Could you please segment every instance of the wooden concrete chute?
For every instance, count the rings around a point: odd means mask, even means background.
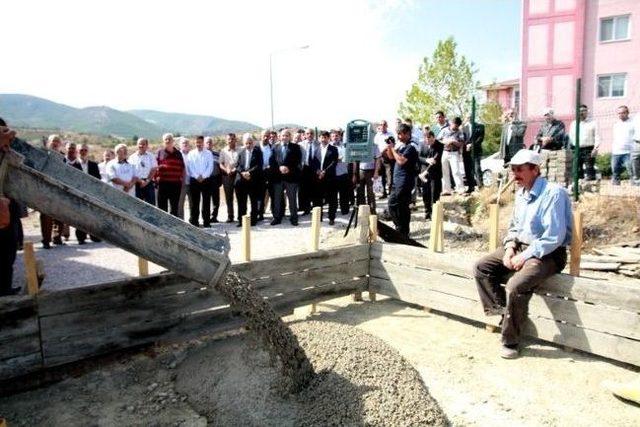
[[[25,155],[11,151],[5,154],[2,162],[7,164],[7,175],[4,181],[4,190],[7,195],[43,213],[112,243],[145,259],[152,261],[188,278],[204,284],[216,283],[224,274],[229,266],[227,238],[206,233],[136,198],[125,195],[121,191],[63,163],[56,154],[30,146],[23,142],[19,141],[11,144]]]

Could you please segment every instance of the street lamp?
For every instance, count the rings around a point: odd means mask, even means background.
[[[271,123],[271,128],[274,129],[274,111],[273,88],[273,80],[272,59],[273,55],[284,52],[288,51],[297,50],[301,50],[306,49],[310,47],[309,45],[303,45],[305,46],[300,46],[288,48],[281,49],[273,51],[269,54],[269,68],[270,90],[270,101]]]

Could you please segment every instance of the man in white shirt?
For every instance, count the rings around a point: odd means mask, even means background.
[[[633,120],[634,126],[634,144],[633,149],[631,154],[631,158],[633,173],[634,185],[640,185],[640,113],[636,113],[636,114]]]
[[[191,149],[190,142],[188,138],[182,137],[180,140],[180,153],[182,154],[185,165],[184,177],[178,202],[178,216],[182,219],[184,219],[184,209],[186,197],[190,199],[190,193],[189,189],[190,179],[186,165],[187,156]],[[189,199],[189,205],[191,202]]]
[[[387,151],[387,145],[386,141],[389,136],[393,136],[393,134],[388,131],[388,124],[386,120],[382,120],[373,141],[377,147],[379,152],[383,153],[380,171],[383,188],[383,194],[381,195],[381,199],[386,198],[390,192],[393,184],[393,173],[395,162],[395,160],[384,155]]]
[[[222,172],[222,182],[226,203],[228,215],[227,223],[231,223],[234,222],[234,203],[233,205],[235,182],[236,178],[239,153],[241,149],[237,147],[237,138],[235,133],[228,133],[226,139],[227,145],[220,153],[220,168]]]
[[[186,159],[187,170],[190,178],[189,188],[190,194],[190,217],[189,222],[198,228],[199,224],[200,206],[202,210],[203,227],[210,227],[211,215],[210,216],[211,195],[211,184],[210,180],[213,170],[213,157],[212,152],[204,148],[204,136],[196,136],[196,149],[189,152]]]
[[[588,117],[588,107],[584,104],[580,106],[579,155],[579,176],[585,179],[585,168],[586,170],[586,180],[595,180],[595,159],[599,144],[599,137],[597,127],[597,123],[593,119]],[[576,122],[575,120],[570,124],[569,135],[569,141],[572,152],[575,150],[576,132]]]
[[[106,149],[103,153],[103,161],[98,164],[99,171],[101,180],[106,183],[109,183],[107,172],[107,166],[109,162],[115,158],[115,152],[111,149]]]
[[[138,180],[135,186],[135,196],[139,199],[143,200],[151,205],[155,205],[156,200],[154,183],[152,181],[157,170],[157,161],[154,155],[148,152],[148,140],[145,138],[139,138],[137,142],[137,151],[128,157],[128,162],[135,167],[136,176]]]
[[[118,144],[115,148],[116,158],[110,161],[107,166],[107,174],[109,181],[113,187],[120,189],[132,196],[135,196],[135,184],[137,181],[135,174],[135,167],[127,162],[127,146],[124,144]]]
[[[614,123],[613,130],[612,152],[611,163],[613,175],[612,182],[613,185],[620,185],[620,176],[624,167],[630,175],[632,173],[631,164],[631,153],[634,147],[634,123],[630,120],[628,107],[625,104],[617,108],[618,120]]]
[[[265,130],[262,132],[261,139],[260,148],[262,152],[263,164],[263,177],[261,181],[261,186],[258,191],[261,195],[258,199],[258,221],[264,220],[264,215],[266,203],[272,198],[273,192],[271,177],[270,162],[273,151],[273,146],[271,142],[271,138],[272,134],[271,130]]]

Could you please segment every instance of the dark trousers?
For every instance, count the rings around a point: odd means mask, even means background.
[[[425,209],[425,214],[427,218],[431,218],[433,204],[439,200],[442,189],[442,179],[439,177],[431,178],[433,177],[428,177],[426,182],[421,182],[422,192],[422,196]]]
[[[11,294],[13,275],[13,265],[16,259],[17,247],[17,239],[12,226],[10,226],[0,231],[0,252],[0,296]]]
[[[365,191],[366,193],[366,201],[373,211],[375,211],[376,207],[375,195],[373,191],[373,180],[374,172],[373,168],[372,170],[360,170],[359,175],[357,191],[357,204],[361,205],[365,204]]]
[[[218,222],[217,221],[220,203],[220,187],[222,183],[222,178],[219,174],[215,176],[211,176],[209,179],[211,187],[210,188],[210,193],[212,208],[210,221]]]
[[[350,179],[348,174],[344,174],[336,177],[335,183],[337,188],[339,199],[340,212],[344,215],[348,214],[353,192],[352,189],[352,183]]]
[[[552,275],[560,272],[566,265],[567,256],[565,247],[560,247],[550,254],[540,259],[536,258],[527,259],[520,271],[514,272],[503,265],[504,249],[502,247],[478,260],[474,267],[474,274],[480,298],[485,314],[490,315],[503,315],[502,325],[502,344],[507,345],[515,345],[519,342],[528,313],[528,304],[533,292],[544,280]],[[500,285],[506,282],[506,288]]]
[[[298,182],[291,182],[281,181],[273,184],[274,192],[272,202],[274,219],[280,220],[284,217],[285,201],[285,191],[288,202],[290,215],[290,219],[293,223],[298,221],[298,208],[297,204],[298,194]]]
[[[62,244],[62,238],[65,232],[65,226],[62,222],[58,221],[47,215],[40,213],[40,223],[42,239],[42,244],[47,244],[51,243],[53,233],[53,242],[58,244]]]
[[[158,186],[158,208],[177,217],[179,212],[178,208],[181,190],[183,183],[181,182],[160,182]]]
[[[413,188],[409,186],[405,187],[393,188],[389,198],[388,205],[389,214],[391,215],[393,222],[397,231],[406,236],[409,236],[410,228],[410,220],[411,216],[410,211],[411,195]]]
[[[222,184],[224,192],[228,215],[228,220],[233,222],[234,218],[234,202],[233,198],[234,196],[235,178],[235,174],[233,175],[223,175],[222,180]]]
[[[202,213],[203,225],[209,228],[211,216],[210,214],[211,196],[211,183],[208,177],[201,182],[191,177],[189,186],[190,196],[190,217],[189,222],[195,226],[199,225],[200,208],[202,210],[201,215]]]
[[[87,237],[87,233],[84,231],[77,229],[76,228],[75,234],[78,241],[78,242],[82,242],[86,241]],[[91,235],[89,236],[92,242],[101,242],[101,239],[95,236]]]
[[[314,193],[314,185],[313,172],[309,166],[304,166],[302,171],[302,175],[298,191],[298,210],[307,213],[310,211],[312,202],[315,198]]]
[[[473,159],[473,166],[475,178],[475,183],[477,187],[482,188],[484,187],[483,178],[483,174],[482,170],[481,163],[482,152],[480,151],[481,152],[477,153]]]
[[[266,179],[263,179],[259,182],[253,184],[257,186],[256,192],[257,196],[257,205],[258,217],[263,217],[265,209],[266,195],[269,190],[269,196],[271,199],[270,184]]]
[[[591,154],[594,147],[579,147],[578,177],[589,180],[596,180],[595,163],[595,158]],[[572,153],[576,147],[571,147]]]
[[[328,214],[329,220],[334,220],[336,216],[338,200],[338,196],[336,182],[334,179],[330,180],[326,179],[317,181],[315,187],[313,205],[315,207],[319,206],[323,209],[324,203],[328,204]],[[321,221],[322,219],[323,213],[321,213]]]
[[[466,182],[468,189],[466,190],[470,192],[474,191],[476,185],[476,181],[474,175],[474,162],[470,152],[464,150],[462,156]]]
[[[383,195],[385,196],[389,194],[393,185],[393,174],[395,165],[395,161],[384,159],[381,166],[381,173],[383,189]]]
[[[257,183],[253,183],[245,180],[241,180],[236,183],[235,189],[238,206],[238,222],[241,224],[243,216],[247,214],[247,199],[248,197],[251,209],[250,216],[252,225],[256,223],[258,216],[258,200],[260,196],[260,187]]]
[[[140,199],[150,204],[155,206],[156,203],[155,188],[154,184],[150,182],[145,186],[143,187],[136,183],[135,190],[135,196]]]

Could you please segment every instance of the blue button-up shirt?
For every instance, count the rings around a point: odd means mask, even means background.
[[[516,241],[530,245],[521,254],[525,260],[533,257],[540,258],[549,254],[559,247],[569,245],[572,237],[572,211],[569,196],[565,189],[556,184],[550,183],[543,177],[538,177],[529,192],[522,188],[517,191],[513,215],[505,242]]]

